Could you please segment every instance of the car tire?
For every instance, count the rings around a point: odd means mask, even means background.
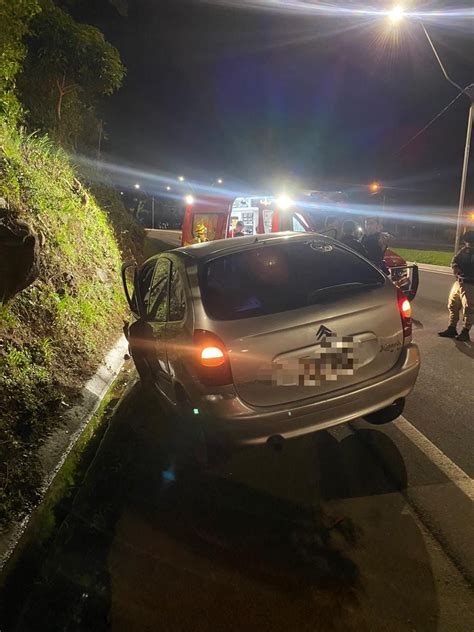
[[[405,398],[398,399],[389,406],[373,413],[368,414],[363,417],[366,421],[374,425],[382,425],[390,422],[394,420],[401,415],[404,409],[405,403]]]

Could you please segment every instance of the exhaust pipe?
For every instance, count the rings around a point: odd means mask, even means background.
[[[268,446],[278,452],[281,452],[283,449],[285,438],[281,435],[272,435],[267,439],[266,444]]]

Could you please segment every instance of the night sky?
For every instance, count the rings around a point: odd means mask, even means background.
[[[128,72],[122,89],[101,105],[108,136],[105,151],[117,162],[148,170],[181,173],[204,180],[217,177],[269,187],[286,178],[311,188],[343,188],[377,179],[392,187],[395,195],[456,205],[466,129],[468,102],[463,96],[424,134],[400,152],[404,143],[456,96],[456,90],[445,81],[419,24],[405,23],[398,30],[398,40],[383,21],[364,18],[303,17],[269,12],[245,10],[182,0],[130,0],[127,18],[120,15],[106,1],[98,2],[84,2],[79,17],[98,26],[120,51]],[[474,33],[467,21],[463,25],[434,23],[427,26],[452,76],[463,86],[474,80]],[[468,202],[472,202],[474,192],[471,184]],[[430,3],[429,8],[438,8],[444,5]]]

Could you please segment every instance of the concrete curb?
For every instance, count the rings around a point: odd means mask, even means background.
[[[43,443],[38,452],[43,470],[43,479],[40,491],[40,499],[36,506],[19,522],[14,523],[0,538],[0,571],[2,571],[25,531],[33,514],[45,495],[56,475],[97,410],[123,365],[124,361],[124,355],[127,351],[128,344],[124,336],[121,336],[107,355],[103,363],[82,389],[78,403],[67,410],[62,417],[61,424]]]
[[[409,262],[409,265],[417,264],[420,271],[425,271],[438,273],[443,274],[447,274],[453,277],[453,273],[451,267],[447,266],[441,266],[421,263],[413,262]]]

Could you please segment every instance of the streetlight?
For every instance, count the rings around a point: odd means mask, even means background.
[[[404,16],[404,9],[401,5],[397,5],[389,12],[388,17],[391,22],[395,24],[400,22],[403,18]]]
[[[155,227],[155,198],[153,194],[151,197],[151,201],[152,221],[152,229],[156,228]],[[138,190],[142,187],[139,183],[135,183],[134,186],[135,189]],[[147,191],[144,191],[144,194],[147,195]]]
[[[375,195],[382,192],[384,190],[383,189],[382,185],[378,182],[373,182],[369,184],[369,190],[372,195]],[[382,208],[385,209],[386,195],[384,191],[382,201],[383,199],[383,204]]]
[[[180,182],[184,182],[185,179],[184,176],[180,175],[179,177],[178,175],[178,179]]]
[[[218,178],[217,180],[217,184],[221,184],[219,185],[223,184],[223,180],[222,178]]]
[[[381,188],[379,183],[378,182],[374,182],[369,185],[369,189],[371,192],[372,193],[377,193],[380,189]]]
[[[166,190],[169,191],[171,191],[171,187],[168,185],[167,187],[166,185]]]
[[[185,196],[185,201],[187,205],[191,205],[194,204],[194,197],[191,195],[189,194]]]
[[[472,130],[474,118],[474,83],[463,89],[461,86],[451,79],[446,70],[430,36],[424,24],[420,20],[420,24],[446,80],[460,92],[464,93],[470,101],[465,148],[461,180],[457,221],[455,243],[455,252],[459,251],[460,240],[464,214],[464,207],[466,187],[468,171]],[[404,11],[402,6],[398,5],[389,12],[388,17],[392,23],[399,23],[404,16]]]
[[[292,206],[293,202],[289,196],[285,194],[282,194],[277,198],[276,203],[279,209],[283,210],[287,210],[288,209]]]

